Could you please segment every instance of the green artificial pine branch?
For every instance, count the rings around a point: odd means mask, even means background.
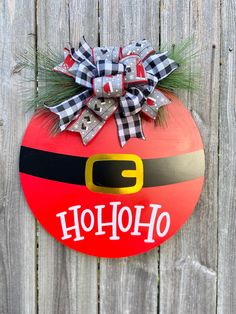
[[[74,79],[63,74],[53,71],[52,69],[63,61],[63,57],[55,53],[49,47],[45,50],[37,50],[36,55],[33,48],[26,53],[20,56],[19,61],[17,65],[17,69],[22,68],[32,69],[32,73],[36,73],[36,78],[34,77],[27,79],[30,81],[36,81],[37,91],[35,96],[29,96],[33,92],[30,90],[26,90],[25,97],[27,101],[28,110],[32,108],[41,114],[46,110],[37,110],[40,109],[45,109],[44,105],[53,106],[83,91],[85,88],[77,84]],[[175,93],[181,90],[192,92],[198,90],[199,73],[193,69],[193,62],[199,54],[197,51],[191,49],[193,41],[192,39],[188,39],[177,45],[173,45],[169,50],[167,46],[161,47],[160,51],[167,51],[169,52],[168,56],[177,62],[179,66],[177,69],[164,79],[157,83],[157,88],[158,88],[164,91],[170,91]],[[159,109],[156,120],[156,125],[163,125],[167,123],[166,118],[166,111],[164,107]],[[58,126],[56,123],[53,132],[56,132]]]
[[[160,51],[169,51],[168,55],[171,59],[176,61],[179,66],[177,69],[164,79],[157,83],[157,88],[158,88],[164,91],[170,91],[174,93],[181,91],[195,92],[199,89],[200,75],[197,69],[193,64],[196,59],[199,55],[199,51],[190,49],[194,39],[190,38],[177,45],[172,45],[171,49],[165,46],[161,48]],[[164,106],[158,110],[157,116],[155,121],[157,125],[165,126],[168,122],[168,112]]]
[[[162,47],[160,51],[165,51],[165,50],[169,51],[168,57],[175,60],[179,67],[167,77],[159,82],[157,86],[158,88],[171,91],[175,93],[179,91],[179,90],[183,90],[193,92],[199,89],[199,79],[200,75],[198,71],[194,65],[193,67],[193,62],[199,55],[199,51],[191,49],[192,44],[194,39],[190,38],[177,45],[172,45],[172,47],[168,49],[168,47]]]
[[[35,57],[32,49],[25,55],[21,55],[19,58],[20,60],[18,64],[23,68],[27,68],[33,70],[37,69],[37,95],[33,97],[28,97],[26,94],[28,108],[35,108],[33,109],[42,108],[45,104],[48,106],[53,106],[79,93],[83,90],[83,87],[79,86],[72,77],[56,72],[51,69],[63,61],[63,57],[56,55],[53,51],[49,49],[45,50],[38,50]],[[35,78],[29,78],[30,81],[35,81]],[[37,68],[34,62],[35,58],[37,61]]]

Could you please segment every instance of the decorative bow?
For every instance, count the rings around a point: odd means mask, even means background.
[[[65,57],[64,62],[52,69],[74,78],[77,83],[86,89],[82,92],[66,100],[59,104],[47,108],[52,112],[59,116],[59,127],[61,131],[66,130],[79,132],[85,145],[96,135],[103,126],[109,117],[114,114],[118,129],[121,146],[123,146],[129,138],[135,137],[144,139],[140,114],[142,113],[155,120],[157,115],[157,111],[162,106],[170,102],[159,90],[155,89],[158,82],[166,77],[178,67],[176,62],[167,57],[167,52],[161,53],[156,53],[147,39],[136,42],[132,42],[124,48],[112,47],[97,47],[91,48],[87,43],[83,37],[80,42],[78,51],[73,48],[71,50],[65,49]]]

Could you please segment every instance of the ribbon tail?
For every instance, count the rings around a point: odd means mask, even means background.
[[[125,95],[121,97],[120,98],[120,111],[121,111],[123,115],[127,117],[131,115],[136,115],[139,111],[140,113],[142,105],[145,101],[145,97],[141,89],[135,87],[132,87],[128,88]]]
[[[91,97],[86,104],[87,107],[77,119],[74,123],[73,123],[66,129],[69,131],[76,132],[80,133],[82,140],[83,144],[86,145],[95,137],[104,125],[107,119],[113,114],[119,104],[113,99],[99,99],[95,97]]]
[[[66,129],[69,131],[76,132],[80,133],[82,140],[83,144],[86,145],[91,141],[100,130],[102,128],[106,121],[100,118],[94,114],[91,110],[87,109],[85,109],[75,122]]]
[[[142,107],[142,112],[148,116],[149,117],[155,120],[156,119],[159,108],[170,103],[170,100],[161,92],[157,89],[155,89],[148,97],[146,101]]]
[[[83,107],[85,102],[91,95],[91,90],[85,90],[85,91],[66,100],[61,103],[54,106],[44,106],[59,117],[59,127],[60,131],[61,131],[65,130],[68,125],[75,119],[81,111]]]
[[[104,120],[106,120],[114,113],[118,106],[118,101],[113,98],[101,98],[91,97],[87,103],[86,104],[86,105],[93,113],[99,117]]]
[[[145,137],[142,128],[142,123],[141,118],[139,113],[135,114],[136,115],[124,116],[121,112],[117,111],[115,113],[115,118],[118,130],[118,133],[120,141],[121,146],[123,147],[130,138],[138,138],[145,139]]]

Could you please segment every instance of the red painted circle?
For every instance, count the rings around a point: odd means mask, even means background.
[[[184,182],[155,187],[143,188],[138,193],[125,195],[93,193],[85,186],[65,183],[44,179],[23,173],[20,173],[21,182],[26,199],[34,215],[45,229],[54,237],[65,245],[80,252],[101,257],[121,257],[133,255],[145,252],[159,245],[175,234],[190,216],[199,198],[204,180],[203,176]],[[167,94],[172,100],[171,104],[167,105],[167,126],[163,127],[154,125],[153,121],[143,119],[143,127],[146,140],[136,139],[130,139],[122,149],[119,143],[115,121],[112,117],[87,147],[82,144],[79,134],[66,131],[61,133],[54,137],[49,135],[50,124],[45,124],[42,117],[33,117],[26,131],[22,144],[24,146],[45,151],[68,155],[89,157],[95,154],[136,154],[143,159],[176,156],[203,149],[202,141],[198,130],[190,114],[178,98],[173,95]],[[80,236],[85,238],[76,241],[75,229],[67,230],[71,237],[63,240],[61,217],[55,215],[65,212],[66,227],[74,226],[75,212],[67,209],[77,205],[82,206],[77,210]],[[103,234],[96,234],[98,230],[97,222],[98,214],[95,205],[106,205],[102,211],[102,223],[113,223],[117,230],[116,235],[120,239],[110,240],[113,230],[111,225],[102,225]],[[153,228],[150,232],[151,226],[150,221],[153,207],[149,204],[157,204],[161,205],[154,218]],[[135,218],[137,214],[137,205],[143,205],[140,218],[137,222],[138,231],[134,232],[135,224]],[[110,202],[122,202],[118,206],[116,216]],[[120,225],[118,225],[118,218],[120,214]],[[168,223],[170,218],[170,224],[167,231]],[[88,231],[91,224],[92,229]]]

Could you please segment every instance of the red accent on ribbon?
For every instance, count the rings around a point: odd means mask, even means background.
[[[149,98],[148,97],[146,101],[147,105],[152,106],[155,104],[155,101]]]
[[[140,61],[136,66],[137,76],[138,77],[145,78],[145,73],[143,65]]]
[[[105,83],[103,87],[104,91],[104,92],[108,94],[110,91],[111,93],[110,84],[108,81],[107,83]]]
[[[64,68],[69,69],[73,66],[75,62],[72,58],[70,54],[68,52],[68,55],[66,57],[62,66]],[[69,51],[68,50],[68,49],[65,48],[65,50]]]

